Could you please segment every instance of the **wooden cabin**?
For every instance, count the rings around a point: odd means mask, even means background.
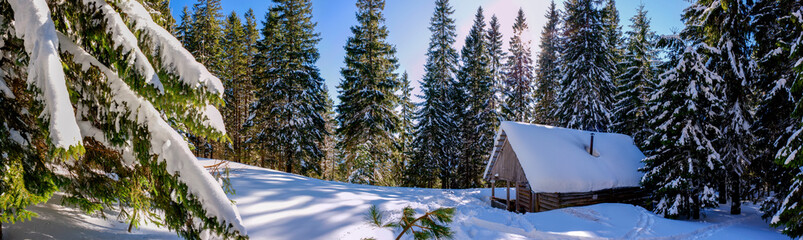
[[[643,154],[635,145],[631,137],[620,134],[594,132],[515,122],[502,122],[496,134],[494,147],[484,173],[484,179],[494,187],[503,181],[507,189],[503,194],[492,190],[491,202],[493,206],[518,212],[537,212],[567,207],[589,205],[599,203],[626,203],[643,204],[646,194],[639,185],[643,174],[637,170],[642,167]],[[511,197],[511,188],[515,189]]]

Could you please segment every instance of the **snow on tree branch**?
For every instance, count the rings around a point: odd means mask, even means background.
[[[174,36],[155,22],[154,21],[147,10],[138,2],[134,0],[115,0],[113,4],[134,21],[135,29],[143,32],[151,40],[151,44],[160,50],[161,58],[163,67],[167,69],[176,69],[176,73],[185,84],[194,87],[204,87],[211,92],[219,96],[223,96],[223,85],[221,81],[207,70],[202,64],[198,63],[195,59]]]
[[[23,39],[26,53],[30,56],[27,83],[38,88],[42,93],[36,97],[42,100],[45,108],[40,116],[49,118],[50,141],[58,148],[66,149],[72,146],[80,146],[82,138],[74,114],[66,84],[65,77],[58,52],[58,39],[49,8],[44,0],[8,0],[14,12],[16,36]]]
[[[131,110],[128,116],[131,120],[141,125],[146,126],[151,137],[151,154],[158,155],[160,161],[165,162],[169,173],[178,173],[180,181],[189,186],[189,190],[203,205],[208,217],[217,217],[221,223],[227,223],[232,225],[234,230],[238,231],[242,235],[246,235],[246,231],[236,207],[230,201],[217,182],[198,162],[183,139],[161,116],[151,103],[139,96],[121,79],[115,73],[73,42],[66,36],[60,34],[59,39],[63,51],[72,55],[75,62],[82,65],[83,69],[93,66],[98,68],[107,78],[107,83],[111,90],[114,97],[113,101],[121,103]],[[119,111],[121,109],[111,109]]]
[[[152,85],[160,91],[160,93],[164,93],[164,88],[157,74],[152,65],[137,44],[137,40],[134,34],[129,30],[121,16],[104,0],[82,0],[83,4],[89,6],[93,5],[99,9],[108,25],[106,30],[110,35],[115,48],[122,47],[123,54],[133,52],[128,63],[134,65],[139,72],[146,78],[146,82]]]

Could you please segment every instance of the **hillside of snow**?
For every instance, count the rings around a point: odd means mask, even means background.
[[[726,206],[705,211],[706,218],[696,221],[685,221],[664,219],[642,208],[624,204],[602,204],[537,213],[517,214],[489,207],[490,189],[449,190],[381,187],[326,181],[230,162],[231,180],[237,194],[230,196],[236,202],[251,239],[360,239],[366,237],[392,240],[395,236],[391,230],[372,227],[365,222],[365,215],[372,204],[387,212],[386,217],[398,217],[402,208],[409,205],[421,212],[442,207],[456,207],[455,220],[452,226],[456,239],[789,239],[762,221],[756,206],[745,203],[742,215],[729,215]],[[60,197],[56,196],[49,203],[32,207],[40,216],[28,222],[3,225],[3,239],[178,239],[175,234],[153,225],[147,224],[128,233],[128,225],[114,219],[115,213],[107,211],[108,220],[86,215],[77,210],[58,205]],[[214,160],[203,160],[202,165],[212,165]],[[496,192],[504,195],[503,189]]]

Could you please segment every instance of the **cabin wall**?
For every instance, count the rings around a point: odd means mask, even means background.
[[[489,176],[492,178],[498,174],[498,180],[502,180],[509,181],[513,183],[527,182],[523,169],[518,159],[509,142],[505,141],[501,151],[493,167],[489,172]]]
[[[563,193],[539,193],[535,194],[535,203],[532,209],[527,209],[527,212],[537,212],[576,206],[583,206],[601,203],[626,203],[636,205],[643,205],[646,201],[647,194],[641,187],[630,187],[628,188],[621,188],[607,189],[591,192]]]

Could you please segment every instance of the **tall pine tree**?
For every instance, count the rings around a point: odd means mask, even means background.
[[[511,36],[509,43],[509,55],[505,64],[505,88],[504,90],[505,102],[502,108],[502,112],[508,120],[523,122],[529,122],[533,120],[533,108],[534,100],[533,96],[534,80],[534,70],[530,47],[531,43],[528,37],[528,26],[522,9],[519,10],[513,26],[513,36]]]
[[[413,88],[409,79],[407,72],[404,72],[400,78],[401,88],[399,107],[399,115],[400,119],[398,143],[398,156],[393,171],[392,171],[394,179],[403,180],[406,178],[407,166],[411,164],[414,153],[414,147],[413,143],[415,136],[415,128],[414,121],[416,110],[416,106],[412,99]]]
[[[286,172],[308,174],[319,171],[319,163],[324,154],[319,145],[327,133],[324,119],[321,113],[325,111],[326,101],[324,85],[318,69],[315,64],[320,56],[316,47],[320,39],[314,29],[317,24],[312,21],[312,6],[310,0],[274,0],[275,5],[269,11],[263,31],[263,38],[257,45],[256,65],[261,67],[254,78],[257,100],[252,110],[254,117],[252,125],[259,130],[255,137],[258,145],[266,149],[264,155],[275,157]]]
[[[558,125],[558,120],[554,114],[557,105],[556,101],[558,91],[560,87],[560,72],[559,61],[561,49],[560,26],[561,22],[559,10],[555,8],[557,7],[553,0],[546,14],[547,22],[541,33],[540,50],[537,61],[536,76],[536,85],[534,98],[536,102],[535,109],[535,117],[534,122],[539,124],[554,125]]]
[[[244,27],[236,13],[232,12],[228,17],[224,25],[224,36],[221,41],[222,47],[222,51],[221,66],[228,71],[220,72],[219,76],[228,87],[224,95],[226,106],[223,110],[224,121],[227,127],[227,131],[231,140],[231,144],[227,148],[226,159],[237,161],[244,161],[244,144],[245,138],[244,123],[248,116],[248,108],[250,107],[251,83],[248,69],[250,68],[250,57],[247,51],[248,44]]]
[[[649,124],[656,132],[650,136],[646,152],[648,156],[645,161],[643,185],[653,191],[653,200],[658,202],[652,211],[667,217],[690,217],[698,220],[702,208],[717,206],[716,175],[721,163],[720,158],[714,142],[721,132],[716,124],[722,110],[722,101],[715,87],[723,80],[720,76],[706,68],[705,61],[710,52],[710,48],[700,41],[693,38],[687,40],[676,37],[667,37],[661,40],[661,44],[671,48],[669,65],[669,69],[659,76],[660,84],[659,89],[654,93],[652,107],[653,117]],[[683,36],[688,38],[688,29]]]
[[[602,9],[604,34],[608,44],[608,49],[614,64],[621,62],[624,52],[624,47],[622,29],[620,25],[620,19],[618,9],[617,11],[615,0],[605,0],[605,5]],[[618,78],[621,73],[621,69],[617,65],[610,69],[610,75],[614,84],[618,83]]]
[[[493,100],[490,105],[499,119],[496,121],[502,120],[501,107],[503,102],[504,96],[502,95],[502,91],[504,84],[503,82],[505,77],[504,70],[504,60],[507,58],[503,48],[503,38],[498,20],[495,14],[493,15],[490,21],[486,34],[486,40],[488,49],[490,74],[493,82]]]
[[[339,125],[337,132],[341,140],[339,146],[344,153],[345,160],[350,172],[349,181],[353,182],[373,184],[390,180],[386,166],[391,163],[397,134],[399,130],[399,118],[395,109],[399,101],[396,92],[400,86],[397,74],[398,65],[394,47],[386,42],[388,32],[382,12],[385,6],[384,0],[359,0],[356,5],[358,10],[356,14],[358,25],[351,27],[352,36],[348,40],[346,46],[345,67],[340,70],[343,80],[340,85],[340,103],[337,107]]]
[[[765,217],[771,217],[778,211],[786,195],[793,176],[800,170],[796,168],[785,168],[783,161],[776,161],[776,155],[786,144],[789,138],[795,131],[800,121],[798,117],[789,117],[794,110],[798,97],[792,94],[792,88],[796,74],[793,68],[795,61],[791,54],[791,44],[801,33],[801,27],[795,23],[794,18],[784,17],[778,17],[790,13],[789,9],[800,9],[801,5],[800,1],[759,1],[752,9],[751,16],[754,16],[755,42],[753,49],[757,67],[755,73],[756,81],[755,88],[758,102],[753,128],[753,132],[756,137],[754,146],[755,150],[754,158],[749,167],[749,174],[756,177],[746,178],[746,184],[757,186],[746,195],[755,196],[762,200]]]
[[[485,38],[485,20],[481,6],[475,15],[474,23],[466,38],[465,43],[461,52],[462,65],[457,75],[458,83],[465,97],[462,103],[461,122],[462,148],[461,159],[457,170],[459,187],[465,188],[470,187],[479,187],[481,184],[480,180],[484,165],[492,146],[496,126],[498,126],[498,118],[491,104],[494,99],[493,88],[493,79],[491,74],[489,53],[487,52],[489,48]]]
[[[222,9],[220,0],[199,0],[193,6],[193,12],[190,19],[191,23],[185,26],[183,38],[185,47],[198,61],[209,69],[212,74],[220,75],[221,71],[221,63],[222,45],[220,44],[223,37],[222,20],[225,16],[221,13]],[[215,151],[215,147],[218,143],[200,136],[189,134],[188,135],[195,148],[195,154],[199,156],[210,158],[214,158]]]
[[[447,0],[437,0],[435,10],[429,28],[432,33],[427,54],[427,61],[425,67],[426,72],[422,82],[423,101],[419,110],[416,115],[417,120],[415,145],[417,151],[412,163],[409,167],[406,181],[407,185],[423,186],[432,187],[436,179],[439,180],[442,188],[450,188],[456,185],[455,169],[460,152],[459,147],[459,124],[457,114],[458,110],[454,101],[457,90],[454,78],[458,62],[458,53],[453,47],[456,35],[455,19],[450,18],[454,11]]]
[[[655,40],[655,33],[650,30],[650,21],[647,17],[643,4],[638,9],[637,14],[631,18],[631,30],[627,32],[628,39],[626,48],[620,66],[622,73],[618,78],[615,111],[615,123],[614,130],[619,133],[627,134],[633,137],[637,145],[641,145],[649,133],[648,122],[650,118],[648,111],[648,101],[655,88],[655,68],[652,64],[656,61]]]
[[[561,89],[558,98],[558,107],[555,113],[559,118],[561,125],[569,128],[598,131],[608,131],[611,124],[614,88],[611,74],[614,64],[609,44],[604,31],[605,27],[602,11],[598,10],[594,0],[570,0],[565,3],[564,34],[564,48],[561,61]]]
[[[785,70],[778,73],[781,78],[775,80],[779,85],[787,81],[792,82],[791,92],[795,100],[795,108],[792,116],[794,123],[792,137],[788,138],[782,150],[778,152],[778,162],[791,172],[794,176],[790,182],[782,182],[785,188],[779,195],[779,206],[775,210],[770,223],[774,226],[782,228],[783,232],[792,237],[803,237],[803,154],[800,154],[803,146],[803,135],[799,134],[803,131],[803,104],[800,100],[803,94],[803,50],[800,49],[803,45],[803,4],[799,1],[775,1],[766,8],[777,8],[771,11],[782,14],[777,21],[769,24],[777,24],[776,29],[784,32],[776,33],[784,37],[773,40],[779,51],[777,56],[769,56],[776,59],[778,65],[786,66]],[[780,55],[786,53],[789,55]]]
[[[722,134],[717,144],[722,157],[728,197],[731,201],[731,214],[740,214],[740,203],[742,199],[742,175],[752,158],[750,151],[754,138],[751,131],[753,122],[752,111],[754,106],[752,88],[754,83],[753,72],[754,63],[750,56],[750,40],[752,33],[750,26],[749,6],[747,0],[723,1],[699,0],[684,13],[688,26],[700,27],[701,38],[706,44],[716,49],[717,53],[708,58],[707,67],[722,77],[724,81],[717,88],[721,89],[725,108],[720,126]],[[720,197],[725,197],[725,191],[720,190]]]

